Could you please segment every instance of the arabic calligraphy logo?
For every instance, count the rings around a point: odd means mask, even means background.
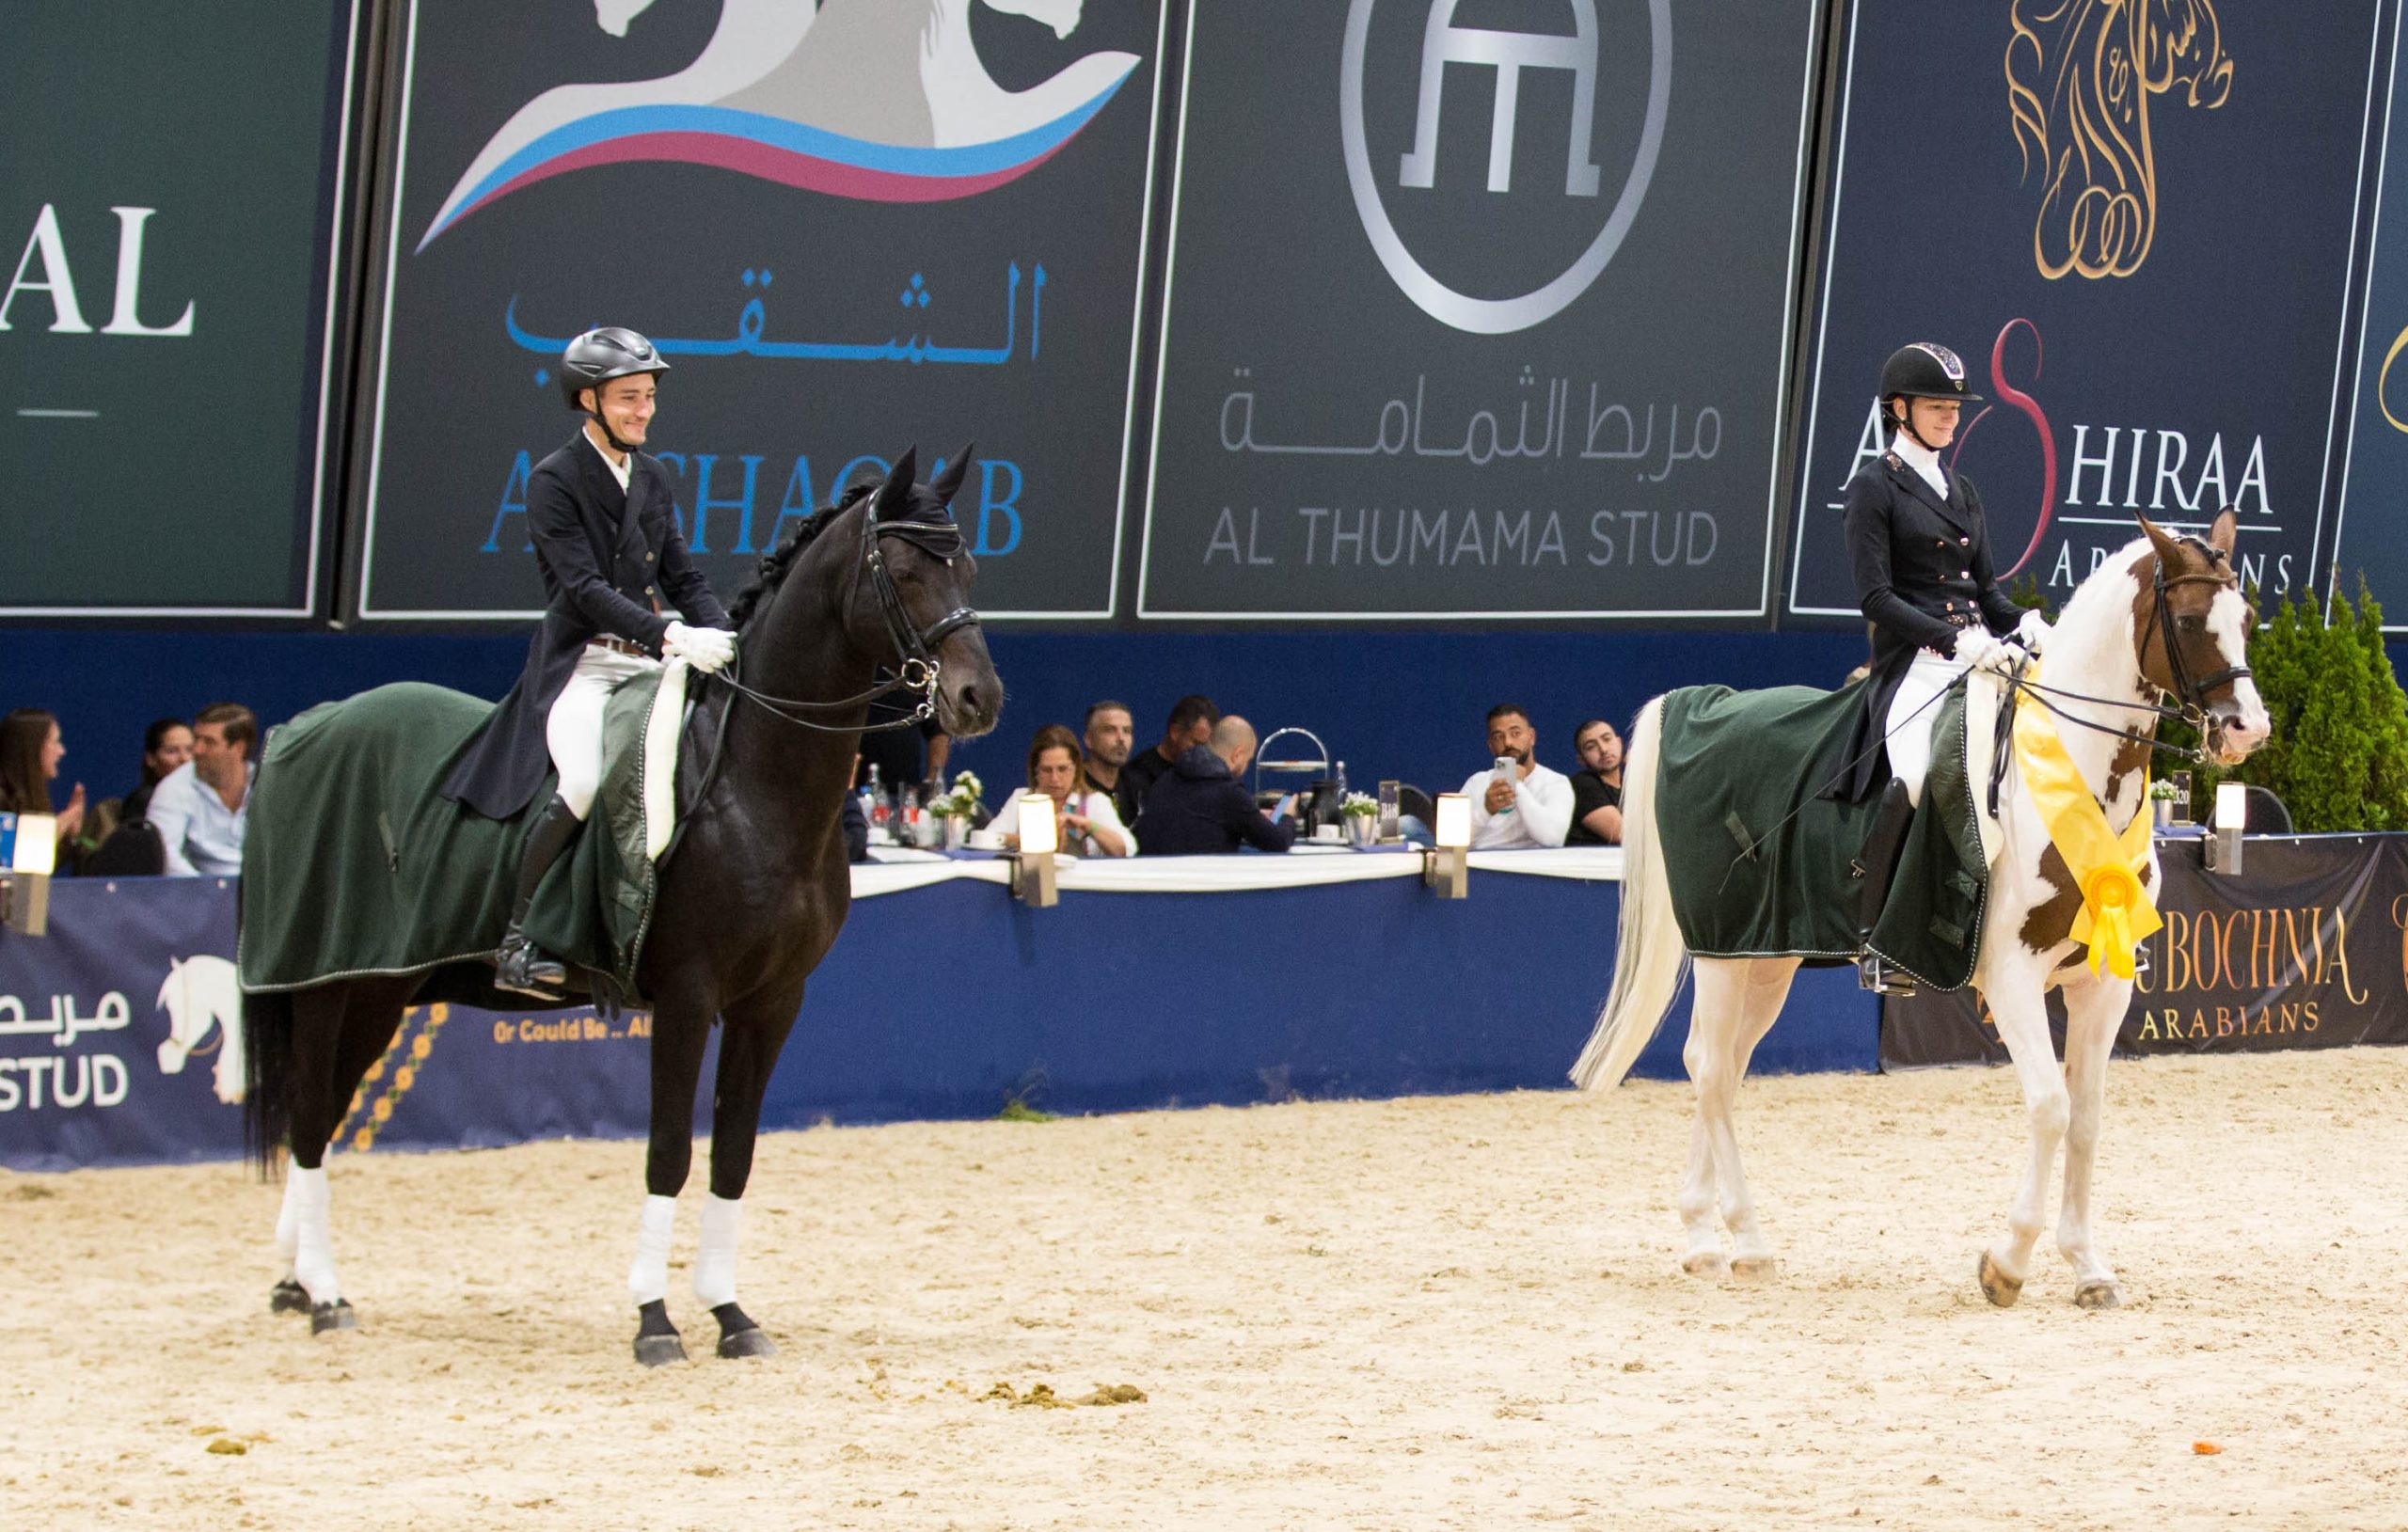
[[[1511,334],[1551,319],[1587,290],[1610,261],[1642,203],[1658,153],[1669,108],[1671,56],[1670,0],[1648,0],[1652,51],[1646,115],[1629,177],[1603,227],[1571,268],[1535,290],[1510,299],[1479,298],[1453,290],[1432,275],[1406,247],[1386,211],[1370,157],[1364,114],[1364,73],[1374,0],[1352,0],[1344,40],[1340,85],[1340,124],[1350,184],[1366,232],[1391,279],[1425,312],[1455,328],[1478,334]],[[1457,26],[1453,20],[1459,0],[1430,0],[1420,57],[1414,149],[1402,157],[1399,185],[1421,189],[1434,187],[1444,73],[1450,64],[1493,68],[1496,77],[1487,177],[1488,192],[1510,194],[1521,71],[1528,69],[1569,71],[1575,78],[1563,196],[1596,197],[1601,181],[1592,144],[1600,39],[1595,0],[1570,0],[1576,30],[1570,35],[1513,32]]]
[[[2184,87],[2183,105],[2211,109],[2225,104],[2234,67],[2223,49],[2213,0],[2013,0],[2004,65],[2012,123],[2028,178],[2036,158],[2042,172],[2042,201],[2033,228],[2036,262],[2042,276],[2054,281],[2071,271],[2089,278],[2130,276],[2140,268],[2150,249],[2157,214],[2156,164],[2148,99]]]
[[[1090,53],[1028,91],[1006,91],[989,75],[972,41],[966,0],[727,0],[713,36],[691,65],[666,78],[624,83],[566,85],[546,91],[518,110],[472,160],[418,243],[420,251],[469,213],[534,182],[591,166],[657,161],[710,166],[773,182],[860,200],[919,203],[973,197],[1022,177],[1062,149],[1105,105],[1140,59],[1131,53]],[[1084,0],[982,0],[993,8],[1040,21],[1065,39],[1079,24]],[[617,36],[650,0],[597,0],[603,27]]]

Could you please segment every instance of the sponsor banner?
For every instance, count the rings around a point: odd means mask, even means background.
[[[2375,216],[2365,307],[2358,334],[2358,367],[2350,395],[2345,471],[2329,557],[2347,582],[2352,574],[2363,574],[2386,609],[2386,631],[2408,630],[2408,542],[2399,531],[2408,521],[2408,103],[2403,103],[2400,31],[2396,27],[2383,66],[2385,101]]]
[[[1144,617],[1295,619],[1756,616],[1767,609],[1773,514],[1786,487],[1781,454],[1808,115],[1823,6],[1798,0],[1714,20],[1662,0],[1468,6],[1454,0],[1354,0],[1302,8],[1274,0],[1217,0],[1190,8],[1139,614]]]
[[[1933,340],[1959,353],[1974,393],[1945,456],[1983,491],[1999,576],[2032,576],[2053,602],[2137,534],[2136,513],[2168,527],[2201,528],[2225,505],[2239,512],[2241,572],[2271,596],[2321,577],[2338,478],[2330,428],[2354,320],[2348,307],[2379,13],[2378,0],[2306,0],[2277,8],[2205,0],[2139,7],[2029,0],[1941,8],[1852,0],[1799,466],[1790,611],[1861,619],[1841,524],[1845,487],[1857,466],[1885,446],[1873,397],[1884,358],[1902,343]]]
[[[2124,1054],[2200,1053],[2408,1043],[2408,835],[2335,835],[2247,840],[2241,877],[2206,872],[2196,837],[2160,841],[2164,927],[2143,943],[2149,966],[2140,976],[2115,1047]],[[1885,1068],[2007,1060],[1988,1006],[1970,989],[1884,1002],[1880,1053]],[[2050,992],[2052,1033],[2061,1051],[2066,1019],[2061,998]]]
[[[235,890],[228,879],[142,878],[114,882],[63,878],[54,883],[47,936],[0,933],[0,1164],[18,1171],[227,1159],[241,1154],[245,1064],[235,953]],[[545,1137],[642,1135],[647,1123],[650,1018],[641,1012],[598,1019],[590,1010],[510,1016],[440,1004],[412,1008],[358,1091],[334,1138],[337,1150],[488,1146]]]
[[[331,428],[326,389],[351,148],[351,87],[363,8],[354,0],[300,8],[251,0],[200,0],[177,6],[40,6],[13,8],[0,67],[0,456],[17,510],[0,578],[0,615],[309,616],[315,608],[320,500]]]
[[[954,506],[981,561],[980,604],[990,616],[1108,617],[1113,601],[1164,5],[1081,6],[1080,0],[864,0],[689,7],[616,0],[538,8],[414,0],[403,7],[393,118],[396,188],[385,212],[357,608],[363,618],[529,619],[543,604],[524,516],[527,472],[576,429],[553,371],[565,341],[594,324],[626,324],[652,338],[670,366],[645,444],[672,472],[688,542],[724,597],[793,522],[916,444],[924,477],[974,439],[980,463]]]

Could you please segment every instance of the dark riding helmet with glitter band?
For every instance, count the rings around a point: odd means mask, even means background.
[[[1899,397],[1979,402],[1984,396],[1967,391],[1965,367],[1955,352],[1937,343],[1918,341],[1894,351],[1883,366],[1877,398],[1881,403]]]
[[[571,410],[587,414],[578,396],[584,388],[595,388],[614,378],[642,373],[662,373],[670,369],[651,341],[638,332],[620,326],[601,326],[580,334],[567,343],[559,364],[559,380],[564,400]]]

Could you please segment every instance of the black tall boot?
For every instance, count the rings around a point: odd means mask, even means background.
[[[565,800],[555,795],[529,831],[523,844],[515,903],[509,924],[496,956],[496,987],[545,1000],[562,999],[567,978],[565,965],[537,949],[526,936],[523,927],[537,888],[546,872],[573,841],[581,824]]]
[[[1905,783],[1893,778],[1884,788],[1866,840],[1851,869],[1860,881],[1859,926],[1861,941],[1868,940],[1883,910],[1915,807]],[[1886,995],[1910,996],[1916,990],[1912,981],[1868,951],[1858,957],[1861,987]]]

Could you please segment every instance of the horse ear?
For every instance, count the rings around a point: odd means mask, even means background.
[[[2136,511],[2135,518],[2150,541],[2161,562],[2171,565],[2178,561],[2178,542]]]
[[[2219,512],[2210,529],[2208,539],[2210,545],[2230,559],[2237,541],[2237,512],[2227,505]]]
[[[875,508],[881,516],[902,510],[908,503],[910,491],[916,479],[916,446],[907,450],[896,462],[877,492]]]
[[[940,503],[948,507],[964,481],[968,467],[974,454],[974,442],[961,448],[950,464],[930,482],[929,488]]]

